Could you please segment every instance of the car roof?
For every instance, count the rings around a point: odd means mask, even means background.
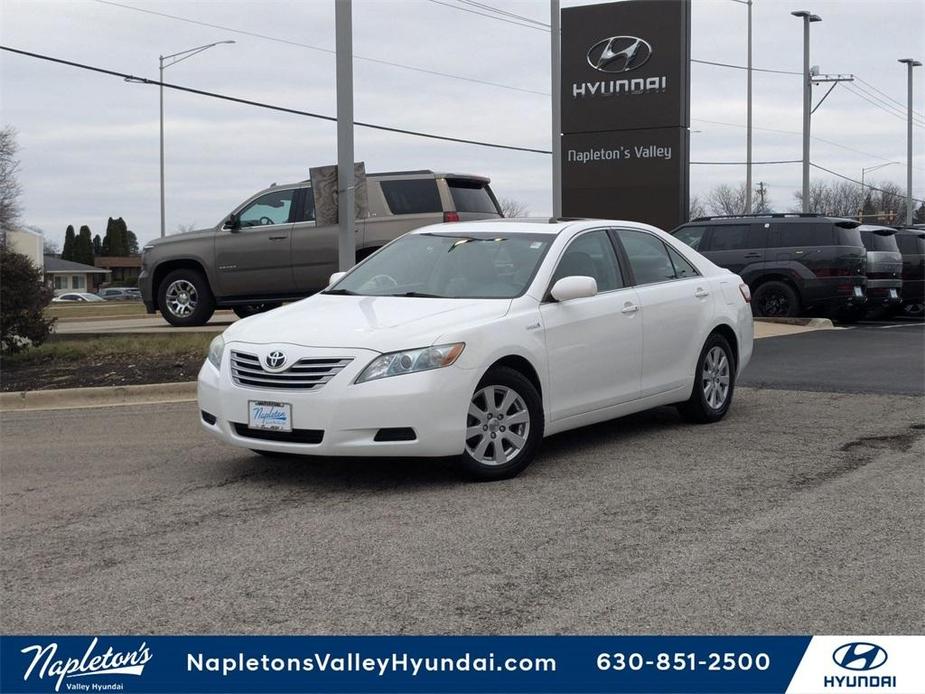
[[[727,215],[718,215],[697,217],[683,224],[682,226],[696,225],[737,224],[753,221],[757,222],[772,219],[776,222],[786,222],[817,221],[838,223],[843,226],[847,223],[857,227],[860,223],[849,218],[812,213],[757,213],[755,214]]]
[[[624,220],[559,218],[502,218],[464,222],[456,222],[426,226],[410,232],[416,234],[442,232],[449,233],[489,232],[496,233],[503,226],[503,233],[524,233],[557,235],[566,230],[576,230],[597,228],[610,226],[643,230],[655,230],[656,228],[643,223]]]

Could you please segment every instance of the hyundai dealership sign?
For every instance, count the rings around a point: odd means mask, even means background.
[[[689,188],[689,132],[690,0],[630,0],[623,2],[568,8],[562,12],[562,123],[563,215],[568,216],[619,218],[650,223],[668,229],[687,219]]]

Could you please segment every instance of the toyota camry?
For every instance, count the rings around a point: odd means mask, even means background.
[[[347,272],[334,274],[326,290],[309,298],[235,323],[213,341],[199,375],[198,396],[202,426],[221,440],[266,455],[457,457],[468,474],[484,480],[515,476],[533,460],[545,436],[659,406],[676,405],[685,419],[704,424],[722,419],[732,404],[735,382],[752,354],[753,328],[748,287],[739,278],[657,228],[633,222],[545,220],[453,223],[426,227],[398,238]]]

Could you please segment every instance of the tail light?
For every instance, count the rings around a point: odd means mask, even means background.
[[[751,296],[750,289],[747,284],[739,284],[739,290],[743,298],[746,303],[751,303]]]
[[[458,212],[452,211],[445,211],[443,217],[444,223],[459,222],[460,218]]]

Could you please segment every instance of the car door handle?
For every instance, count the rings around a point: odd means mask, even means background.
[[[698,287],[695,293],[695,296],[699,298],[703,298],[709,296],[710,292],[700,287]]]
[[[759,253],[749,253],[744,255],[744,258],[749,259],[757,259],[762,257],[763,256]]]
[[[627,314],[631,314],[636,313],[639,309],[638,305],[626,303],[622,309],[620,313]]]
[[[288,236],[283,235],[281,236],[270,236],[267,238],[271,241],[284,240],[288,238]]]

